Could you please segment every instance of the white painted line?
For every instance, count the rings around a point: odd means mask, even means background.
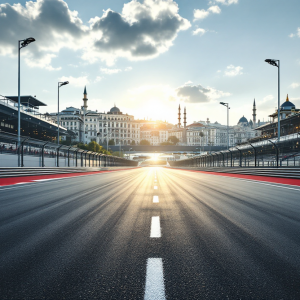
[[[144,300],[166,300],[165,291],[163,273],[163,265],[162,258],[148,258],[147,262],[146,277],[146,284],[145,289]]]
[[[48,179],[42,179],[34,180],[32,181],[39,182],[45,181],[54,180],[58,178],[50,178]]]
[[[20,183],[15,183],[16,185],[20,184],[24,184],[29,183],[31,182],[18,182]]]
[[[153,196],[153,203],[159,203],[159,197],[157,196]]]
[[[160,238],[161,236],[160,218],[159,216],[158,216],[153,216],[151,222],[151,228],[150,237],[153,238]]]
[[[158,187],[156,186],[154,186],[154,189],[158,189]]]

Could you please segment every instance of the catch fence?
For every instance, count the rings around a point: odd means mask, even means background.
[[[125,166],[137,166],[138,162],[118,157],[103,154],[91,151],[80,149],[73,146],[58,145],[51,142],[38,140],[30,137],[21,136],[21,143],[18,149],[18,139],[16,135],[3,132],[0,132],[0,167],[18,167],[19,159],[21,167],[102,167]]]

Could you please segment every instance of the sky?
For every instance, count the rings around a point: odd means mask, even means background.
[[[9,1],[0,3],[0,95],[17,95],[18,41],[32,36],[37,40],[21,50],[21,95],[31,95],[48,105],[39,110],[44,113],[57,111],[57,86],[59,81],[70,81],[69,85],[60,88],[60,108],[83,106],[83,90],[86,85],[88,96],[88,109],[106,112],[115,105],[123,112],[134,116],[138,119],[160,120],[177,123],[178,104],[187,109],[187,124],[209,118],[210,122],[227,123],[226,108],[218,102],[230,103],[229,123],[234,126],[242,116],[252,120],[252,105],[255,97],[258,119],[268,121],[268,115],[276,111],[278,95],[278,69],[264,62],[268,58],[280,60],[280,98],[282,104],[288,93],[290,101],[300,108],[300,0],[141,0],[137,1],[105,0],[65,1],[61,0]]]

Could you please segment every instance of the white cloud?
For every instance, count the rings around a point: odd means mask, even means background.
[[[228,67],[227,65],[227,70],[223,73],[225,73],[225,76],[233,77],[238,75],[242,75],[243,74],[242,69],[243,71],[243,67],[239,66],[235,67],[234,65],[229,65]]]
[[[298,26],[297,31],[298,32],[289,34],[289,37],[292,38],[296,36],[300,37],[300,26],[299,28]]]
[[[194,30],[192,34],[195,35],[200,35],[201,36],[205,34],[206,32],[206,30],[201,28],[197,28],[199,29]]]
[[[102,73],[110,75],[112,74],[116,74],[122,72],[122,70],[120,69],[114,69],[102,68],[100,69]]]
[[[104,77],[99,76],[98,75],[94,81],[94,83],[100,82],[103,78]]]
[[[226,5],[237,4],[238,2],[238,0],[213,0],[215,1],[210,1],[210,3],[220,3],[224,5]]]
[[[132,69],[132,67],[128,67],[124,69],[125,72],[133,70]]]
[[[205,11],[204,9],[199,10],[201,9],[194,9],[194,19],[197,20],[206,18],[209,14],[209,11]]]
[[[90,83],[87,77],[88,76],[75,77],[71,76],[67,77],[68,76],[64,76],[58,79],[62,82],[67,81],[69,81],[70,85],[78,87],[82,87],[89,84]]]
[[[186,84],[176,89],[176,95],[178,99],[185,102],[196,103],[202,103],[211,101],[224,97],[230,96],[230,93],[223,92],[211,87],[203,88],[200,84],[196,85],[188,84]]]
[[[217,14],[221,13],[221,10],[219,6],[215,5],[210,7],[209,7],[207,11],[204,9],[194,9],[194,21],[203,19],[209,16],[211,12],[212,13]]]
[[[293,88],[294,89],[300,86],[300,83],[292,83],[289,87]]]
[[[215,5],[210,7],[209,7],[208,11],[212,13],[219,14],[221,13],[221,10],[219,6]]]
[[[104,61],[111,66],[118,58],[122,57],[132,60],[143,60],[153,58],[169,50],[180,31],[188,29],[191,25],[189,21],[178,14],[178,4],[172,0],[146,0],[142,3],[132,0],[124,5],[121,14],[109,9],[103,12],[102,16],[90,19],[89,26],[85,26],[79,17],[77,11],[71,11],[64,0],[37,0],[25,2],[25,6],[18,4],[11,5],[7,3],[0,5],[0,28],[9,28],[9,30],[0,30],[0,55],[17,55],[16,44],[16,37],[29,37],[29,34],[37,40],[26,49],[21,52],[30,66],[44,68],[51,70],[59,69],[51,66],[52,59],[58,56],[59,51],[65,48],[75,51],[80,51],[82,59],[92,62],[99,60]]]

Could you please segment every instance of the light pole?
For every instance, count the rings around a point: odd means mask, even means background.
[[[272,59],[266,59],[265,62],[269,63],[269,64],[278,68],[278,143],[280,140],[280,60]]]
[[[227,151],[229,148],[229,112],[230,106],[229,108],[229,103],[220,102],[220,104],[227,107]]]
[[[31,37],[28,38],[23,40],[18,40],[18,167],[21,167],[20,154],[21,135],[21,123],[20,104],[20,50],[25,47],[29,45],[31,43],[35,41],[35,39]]]
[[[59,91],[60,87],[66,85],[70,83],[67,81],[63,82],[58,82],[58,112],[57,117],[58,133],[57,143],[59,146],[59,125],[60,127],[59,122]]]

